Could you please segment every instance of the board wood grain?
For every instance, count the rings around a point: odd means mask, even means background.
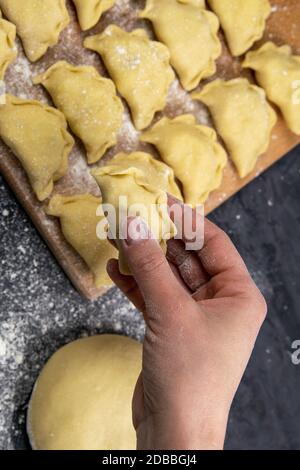
[[[117,2],[116,6],[104,15],[99,24],[88,33],[81,34],[71,2],[67,2],[71,18],[71,23],[61,36],[59,44],[48,52],[45,57],[36,64],[29,64],[25,57],[21,46],[18,41],[18,60],[10,67],[6,77],[7,91],[19,96],[38,99],[51,104],[51,100],[41,87],[33,87],[31,77],[40,73],[58,60],[66,60],[79,65],[86,64],[93,65],[105,76],[106,72],[97,54],[82,49],[82,39],[88,35],[100,32],[110,23],[118,24],[129,31],[136,26],[144,26],[150,34],[153,34],[150,25],[137,19],[137,9],[143,7],[144,0],[133,2]],[[5,145],[0,142],[0,170],[12,190],[29,215],[34,224],[75,287],[81,294],[89,299],[95,299],[103,294],[107,289],[98,289],[94,286],[92,275],[84,262],[66,241],[62,235],[58,221],[44,213],[43,205],[36,200],[23,170],[17,160]],[[300,142],[300,137],[293,134],[288,130],[279,113],[279,121],[274,129],[268,151],[260,158],[254,171],[245,179],[239,178],[231,162],[226,167],[221,187],[212,193],[204,207],[207,214],[216,208],[277,161]],[[300,55],[300,2],[296,0],[272,0],[272,14],[268,21],[264,38],[255,47],[269,39],[279,45],[287,43],[291,45],[295,53]],[[72,194],[87,192],[99,195],[99,190],[89,174],[89,169],[86,164],[84,151],[80,143],[76,141],[76,146],[70,157],[68,174],[55,187],[55,193]],[[211,124],[207,110],[200,104],[192,103],[189,96],[177,83],[172,89],[164,115],[171,117],[186,112],[193,112],[200,122]],[[156,155],[152,147],[138,142],[138,134],[134,131],[127,109],[123,127],[118,143],[99,164],[101,165],[119,151],[132,151],[140,149],[149,151]],[[209,80],[219,77],[228,79],[243,75],[254,81],[252,73],[241,69],[241,60],[231,58],[222,34],[220,34],[223,45],[223,53],[218,61],[217,74]]]

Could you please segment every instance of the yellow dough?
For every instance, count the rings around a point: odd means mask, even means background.
[[[0,10],[0,80],[3,80],[7,67],[14,61],[17,56],[17,53],[15,48],[16,28],[13,24],[3,19],[2,20],[2,15]]]
[[[159,39],[169,48],[171,56],[171,63],[178,74],[182,84],[185,89],[190,90],[194,89],[202,79],[206,78],[214,74],[216,70],[215,60],[220,56],[222,49],[217,33],[219,28],[219,21],[215,14],[209,11],[203,9],[203,2],[192,0],[147,0],[146,7],[144,11],[140,13],[140,17],[149,19],[153,24],[155,32]]]
[[[134,122],[137,129],[143,129],[150,124],[156,112],[162,110],[165,106],[168,93],[169,87],[174,78],[174,73],[169,63],[170,56],[167,49],[163,44],[150,40],[144,30],[137,29],[129,33],[114,25],[110,25],[103,33],[98,35],[87,38],[84,42],[85,47],[96,51],[100,54],[110,75],[114,81],[119,92],[127,102],[131,110]]]
[[[69,23],[69,17],[64,0],[0,0],[0,6],[4,14],[10,21],[16,25],[17,29],[17,33],[20,37],[26,54],[29,60],[34,62],[41,58],[46,52],[49,47],[57,44],[60,33]]]
[[[12,151],[20,161],[27,174],[34,191],[40,201],[46,199],[51,193],[53,189],[53,183],[62,177],[66,173],[68,165],[68,156],[73,146],[74,142],[73,138],[67,131],[67,123],[62,113],[55,109],[33,100],[23,100],[11,95],[6,95],[6,104],[0,106],[0,137]]]
[[[106,271],[107,262],[112,258],[117,258],[117,251],[108,240],[99,239],[96,232],[98,223],[104,220],[104,215],[101,209],[101,199],[88,194],[67,196],[56,195],[52,198],[46,210],[47,215],[59,217],[62,230],[64,236],[68,242],[79,254],[85,261],[93,273],[96,287],[109,286],[112,282]]]
[[[292,55],[291,47],[287,45],[279,47],[269,41],[258,50],[248,53],[242,67],[248,67],[255,70],[256,78],[258,82],[265,90],[268,98],[279,107],[284,117],[289,128],[296,134],[300,135],[300,56]]]
[[[123,114],[124,109],[121,100],[116,94],[115,86],[111,80],[101,77],[93,66],[74,66],[64,61],[60,61],[51,67],[43,74],[34,79],[35,84],[41,83],[47,90],[51,96],[55,104],[64,114],[72,130],[82,141],[87,149],[88,163],[93,163],[99,160],[109,148],[116,144],[118,132],[122,124]]]
[[[102,14],[113,6],[116,2],[116,0],[73,0],[74,5],[75,4],[77,11],[79,22],[82,30],[87,30],[91,28],[97,24]]]
[[[217,135],[213,129],[202,125],[197,125],[194,115],[183,115],[173,119],[163,118],[151,129],[142,135],[141,140],[151,143],[156,146],[163,160],[174,169],[175,176],[180,180],[183,186],[184,197],[185,203],[195,206],[205,202],[210,192],[220,186],[223,174],[223,170],[227,162],[226,152],[217,141]]]
[[[146,179],[149,184],[174,196],[178,199],[182,200],[182,196],[177,184],[176,184],[172,168],[160,161],[153,158],[150,154],[142,152],[135,152],[130,154],[122,153],[117,154],[113,159],[109,161],[109,166],[117,167],[121,170],[125,170],[129,168],[135,168],[143,172]]]
[[[105,334],[77,340],[59,349],[48,361],[44,367],[36,383],[30,400],[27,417],[27,430],[32,448],[36,450],[136,450],[136,435],[132,422],[132,412],[131,403],[135,385],[142,367],[142,345],[136,341],[122,336]]]
[[[138,215],[146,222],[155,238],[160,242],[162,248],[166,253],[166,243],[168,239],[173,238],[176,234],[176,230],[175,226],[169,217],[167,207],[167,193],[156,186],[157,182],[154,172],[154,167],[147,174],[137,165],[126,168],[122,165],[117,165],[111,164],[92,171],[92,174],[95,178],[101,190],[104,204],[110,204],[116,210],[116,219],[110,214],[107,215],[110,227],[115,226],[119,235],[119,225],[120,213],[124,218],[128,215]],[[121,272],[126,275],[131,274],[120,250],[119,264]],[[130,208],[133,212],[132,206],[134,206],[134,213],[130,212]],[[137,162],[140,156],[137,155]]]
[[[219,18],[220,22],[225,34],[231,53],[235,56],[239,56],[245,53],[254,43],[262,37],[265,29],[266,21],[271,12],[271,6],[269,0],[208,0],[209,5]]]
[[[203,90],[199,93],[194,93],[193,97],[201,101],[207,105],[211,113],[218,132],[226,145],[231,157],[237,168],[239,174],[242,178],[248,175],[255,167],[258,157],[266,151],[269,145],[272,129],[276,122],[277,118],[276,114],[267,101],[264,90],[252,84],[246,79],[238,78],[227,82],[223,80],[218,79],[205,86]]]

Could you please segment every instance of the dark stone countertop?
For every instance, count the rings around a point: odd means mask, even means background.
[[[244,258],[254,278],[268,301],[269,313],[256,345],[253,355],[235,400],[231,413],[226,447],[230,449],[300,449],[300,366],[293,365],[291,359],[291,343],[300,337],[300,146],[282,160],[213,213],[211,219],[225,229],[233,239]],[[141,339],[144,329],[142,318],[115,288],[95,303],[85,300],[76,292],[4,182],[0,179],[0,265],[0,449],[24,448],[28,447],[24,421],[28,399],[35,380],[46,359],[60,346],[78,337],[103,332],[119,332]]]

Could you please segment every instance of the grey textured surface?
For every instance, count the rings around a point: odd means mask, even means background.
[[[265,295],[269,305],[269,315],[260,335],[250,363],[235,400],[231,414],[226,447],[232,449],[300,449],[300,367],[291,363],[291,342],[300,338],[300,291],[299,287],[300,269],[300,211],[300,148],[298,148],[212,214],[211,218],[231,235],[259,286]],[[24,420],[28,400],[32,387],[40,369],[50,355],[60,346],[78,337],[103,332],[117,332],[141,339],[144,328],[142,319],[117,290],[113,289],[101,299],[95,302],[89,302],[80,297],[71,285],[4,182],[0,179],[0,264],[0,449],[28,448]]]

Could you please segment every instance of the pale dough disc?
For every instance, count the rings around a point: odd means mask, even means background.
[[[32,448],[38,450],[113,450],[136,449],[136,435],[132,422],[132,409],[131,405],[135,384],[141,370],[142,354],[142,347],[140,343],[129,338],[116,335],[99,335],[92,337],[86,338],[75,341],[61,348],[52,356],[43,369],[34,387],[29,406],[27,420],[27,428]]]

